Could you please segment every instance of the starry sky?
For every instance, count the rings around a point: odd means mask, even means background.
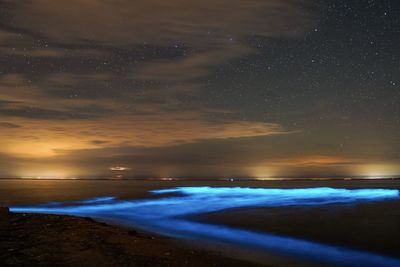
[[[5,0],[0,2],[0,177],[110,177],[122,172],[124,177],[219,177],[242,176],[248,177],[395,176],[400,174],[400,4],[397,0],[184,0],[73,0],[65,1],[43,0]]]

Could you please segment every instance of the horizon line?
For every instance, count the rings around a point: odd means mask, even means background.
[[[288,176],[266,177],[236,177],[232,176],[228,177],[162,177],[53,177],[41,176],[33,177],[35,176],[23,177],[0,177],[0,180],[101,180],[124,181],[142,180],[153,181],[188,181],[192,180],[201,181],[237,181],[285,181],[308,180],[320,181],[337,180],[395,180],[400,179],[400,175],[377,175],[373,176],[333,176],[329,177],[313,176]]]

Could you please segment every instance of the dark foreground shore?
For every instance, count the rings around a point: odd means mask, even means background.
[[[82,218],[67,216],[36,214],[24,214],[8,213],[3,209],[0,215],[0,263],[1,267],[12,266],[83,266],[87,267],[96,266],[146,266],[151,267],[166,266],[261,266],[247,262],[228,258],[217,253],[191,247],[187,247],[184,243],[171,239],[139,233],[134,230],[130,230],[108,225],[94,221],[89,218]]]

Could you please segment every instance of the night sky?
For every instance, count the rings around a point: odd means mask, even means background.
[[[323,1],[309,0],[115,0],[73,0],[65,1],[43,0],[2,0],[0,4],[0,177],[111,177],[121,173],[120,167],[127,168],[122,172],[125,177],[218,177],[244,176],[249,177],[305,176],[383,176],[400,175],[400,2],[396,0],[327,0]]]

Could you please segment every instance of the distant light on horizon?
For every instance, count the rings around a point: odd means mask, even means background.
[[[399,170],[399,165],[395,164],[369,164],[367,165],[359,166],[356,170],[360,175],[366,178],[372,179],[376,179],[392,177],[400,175]]]
[[[19,178],[24,179],[45,179],[43,180],[48,179],[57,179],[64,180],[66,179],[75,180],[79,178],[75,177],[68,177],[52,176],[23,176]]]
[[[129,171],[130,169],[131,168],[120,166],[116,166],[114,167],[110,167],[109,170],[112,171]]]

